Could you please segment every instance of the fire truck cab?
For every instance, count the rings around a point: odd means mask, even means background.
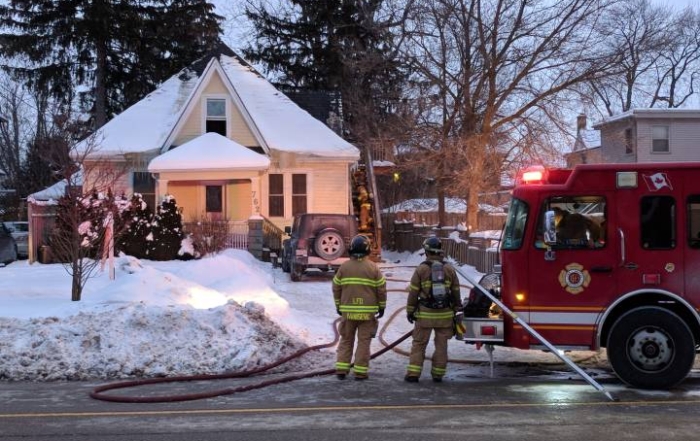
[[[500,294],[502,303],[559,349],[594,351],[605,346],[610,364],[618,377],[632,386],[644,388],[670,388],[683,380],[692,368],[700,336],[700,163],[655,163],[651,164],[588,164],[569,169],[535,169],[522,172],[514,189],[501,244]],[[467,319],[468,341],[504,345],[524,349],[543,349],[538,342],[510,316]]]

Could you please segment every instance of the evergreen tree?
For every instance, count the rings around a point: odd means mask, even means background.
[[[89,88],[82,98],[92,117],[93,127],[100,127],[109,118],[141,98],[163,80],[208,51],[219,39],[221,17],[213,13],[213,5],[203,0],[10,0],[7,4],[0,7],[0,24],[5,31],[0,37],[4,53],[13,63],[4,67],[25,79],[31,88],[50,92],[52,97],[60,101],[70,101],[78,88]]]
[[[122,252],[138,258],[146,258],[148,249],[148,237],[151,233],[151,224],[153,216],[152,210],[143,199],[141,194],[137,193],[132,196],[129,205],[127,209],[123,211],[121,217],[123,225],[125,225],[123,232],[115,242],[116,249],[115,253]]]
[[[280,88],[292,87],[339,92],[341,96],[346,135],[353,140],[364,141],[379,134],[388,125],[396,112],[402,87],[407,78],[407,72],[396,57],[394,28],[400,23],[388,9],[390,0],[332,0],[322,1],[290,0],[289,8],[271,12],[262,4],[256,8],[246,7],[246,15],[253,22],[256,33],[256,45],[245,50],[246,57],[254,62],[259,62],[278,79],[275,84]]]
[[[21,178],[22,176],[22,185],[17,189],[25,197],[30,194],[43,189],[52,185],[62,178],[60,174],[64,164],[68,164],[72,162],[69,155],[69,147],[63,138],[57,137],[49,137],[45,138],[37,138],[28,148],[26,157],[22,165]]]
[[[174,197],[167,195],[158,207],[151,226],[151,237],[148,243],[148,258],[152,260],[164,261],[177,259],[181,246],[184,235],[181,215]]]

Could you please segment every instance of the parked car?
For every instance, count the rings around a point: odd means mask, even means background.
[[[283,246],[281,264],[283,271],[289,272],[292,281],[299,281],[306,270],[312,268],[323,270],[337,270],[340,265],[349,259],[348,249],[350,241],[358,233],[358,224],[357,219],[354,215],[332,214],[307,213],[295,216],[292,226],[284,228],[290,238],[283,241]]]
[[[13,262],[17,260],[18,256],[17,249],[17,245],[15,240],[12,236],[8,228],[3,224],[5,223],[0,223],[0,264],[6,265]]]
[[[28,245],[29,229],[28,222],[24,221],[4,221],[5,226],[10,232],[12,236],[15,240],[17,245],[18,256],[21,258],[28,258]]]

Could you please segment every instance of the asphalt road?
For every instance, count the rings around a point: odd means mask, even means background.
[[[148,440],[261,440],[273,441],[340,440],[425,441],[428,437],[437,440],[629,440],[641,441],[696,440],[700,429],[700,372],[693,372],[690,378],[672,391],[644,391],[627,388],[606,372],[591,372],[603,387],[620,401],[614,402],[570,372],[527,368],[497,368],[494,379],[468,368],[439,385],[423,379],[419,384],[409,384],[394,376],[379,374],[363,382],[338,380],[333,376],[310,378],[237,394],[195,401],[148,404],[114,403],[95,400],[88,396],[98,382],[43,383],[0,382],[0,440],[127,440],[131,441]],[[276,377],[267,376],[248,379],[163,385],[119,392],[129,395],[144,394],[175,395],[197,391],[229,388]]]

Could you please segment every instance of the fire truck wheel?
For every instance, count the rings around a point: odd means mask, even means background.
[[[618,377],[625,382],[633,386],[648,389],[669,389],[684,380],[692,368],[695,357],[695,344],[692,332],[680,317],[671,311],[657,307],[642,307],[630,311],[621,316],[613,325],[607,343],[607,352],[610,363]]]

